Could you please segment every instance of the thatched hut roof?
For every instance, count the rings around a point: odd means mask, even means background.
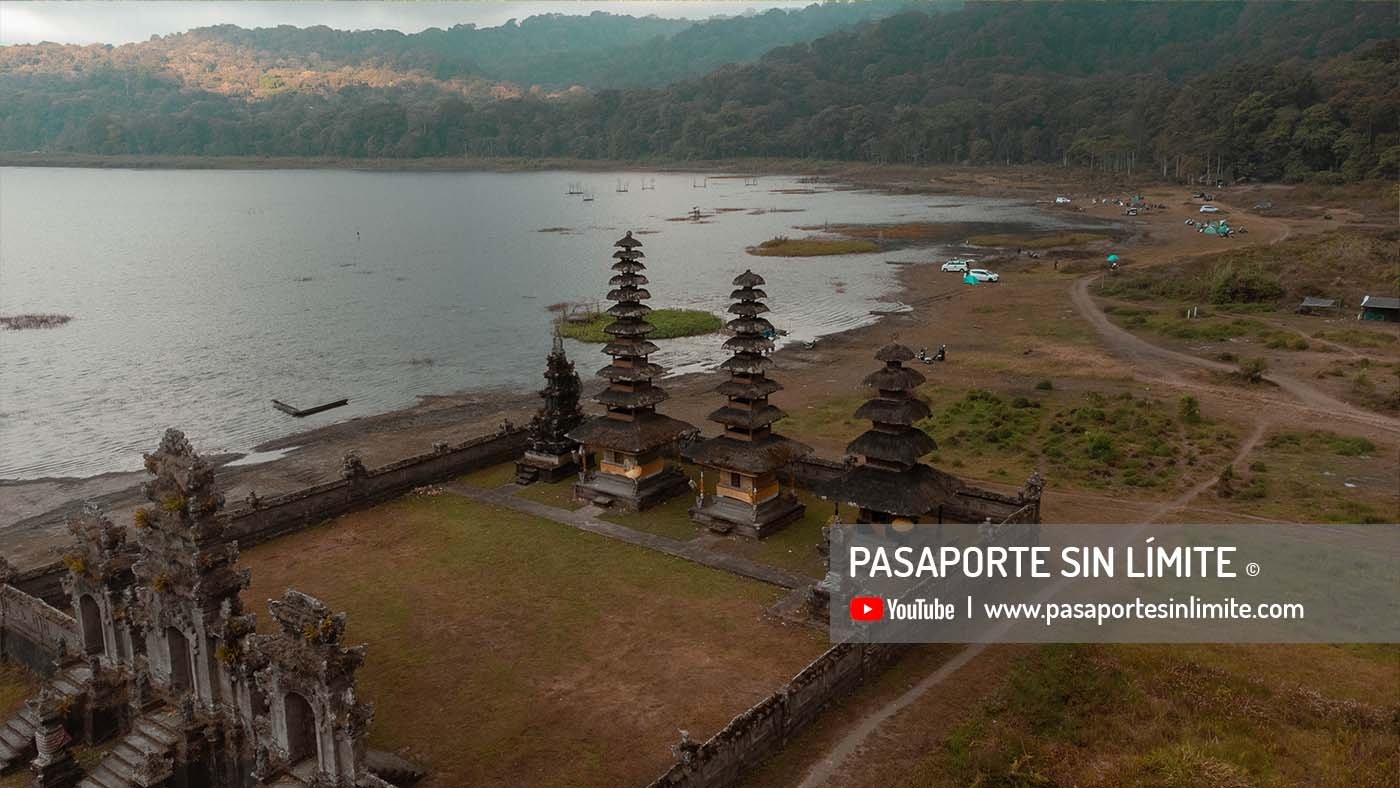
[[[754,441],[739,440],[725,435],[721,435],[702,442],[687,451],[688,459],[697,464],[753,475],[758,475],[780,469],[812,452],[812,447],[779,435],[768,435]]]
[[[639,411],[630,422],[604,416],[591,418],[569,432],[567,437],[593,448],[602,448],[632,453],[646,452],[671,443],[686,435],[699,432],[693,425],[650,411]]]

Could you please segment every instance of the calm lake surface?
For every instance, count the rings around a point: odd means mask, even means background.
[[[605,294],[613,243],[627,228],[643,233],[653,306],[682,306],[724,312],[731,278],[750,266],[767,278],[773,321],[795,342],[867,324],[890,307],[898,269],[886,260],[933,260],[936,252],[908,250],[856,256],[793,259],[752,257],[744,249],[776,235],[805,235],[794,226],[842,222],[1025,222],[1052,228],[1062,222],[1018,201],[863,192],[813,188],[795,178],[719,179],[684,174],[596,173],[368,173],[337,171],[154,171],[0,168],[0,315],[53,311],[74,316],[70,324],[51,330],[0,330],[0,478],[79,476],[138,468],[166,426],[180,426],[202,452],[247,451],[261,442],[307,428],[411,405],[417,396],[503,385],[537,389],[550,340],[550,303],[600,300]],[[656,360],[677,373],[708,368],[724,358],[714,336],[664,341]],[[270,407],[272,397],[304,407],[346,396],[350,406],[295,420]],[[569,345],[585,378],[606,362],[596,346]],[[675,221],[696,207],[711,215],[703,222]],[[595,195],[592,202],[565,193],[573,182]]]

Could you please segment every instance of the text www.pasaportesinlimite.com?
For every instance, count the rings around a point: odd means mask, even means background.
[[[1231,597],[1218,602],[1205,602],[1194,596],[1185,601],[1148,602],[1138,598],[1131,602],[1105,603],[987,603],[983,605],[987,620],[1041,620],[1049,627],[1057,621],[1079,621],[1094,620],[1101,627],[1106,621],[1129,620],[1211,620],[1264,619],[1301,620],[1305,618],[1304,604],[1298,603],[1243,603]]]

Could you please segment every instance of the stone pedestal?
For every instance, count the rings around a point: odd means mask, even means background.
[[[689,493],[690,479],[676,466],[669,466],[662,472],[640,479],[598,472],[575,484],[574,491],[575,497],[602,506],[606,506],[627,511],[642,511],[663,503],[675,496]]]
[[[806,507],[793,495],[782,494],[754,506],[727,496],[714,495],[706,497],[702,505],[694,506],[689,510],[691,519],[708,527],[713,531],[721,533],[734,533],[753,538],[761,538],[771,535],[804,516]]]
[[[517,476],[516,480],[518,484],[528,484],[538,481],[554,483],[578,474],[577,456],[572,452],[557,454],[546,454],[527,450],[524,455],[516,464]]]

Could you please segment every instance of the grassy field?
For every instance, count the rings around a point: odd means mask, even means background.
[[[1186,486],[1188,481],[1228,460],[1238,441],[1237,429],[1196,413],[1188,417],[1181,402],[1124,394],[1104,394],[1093,391],[1060,391],[1049,380],[1017,397],[979,389],[952,389],[931,384],[920,391],[933,408],[933,416],[919,425],[936,439],[939,447],[928,459],[955,474],[1018,483],[1038,467],[1053,480],[1055,488],[1169,492]],[[869,426],[851,415],[864,398],[853,396],[794,411],[786,425],[791,433],[849,441]]]
[[[1242,338],[1271,350],[1302,351],[1312,349],[1325,352],[1329,350],[1325,345],[1313,346],[1306,338],[1293,331],[1283,330],[1256,319],[1212,312],[1204,309],[1199,310],[1194,318],[1185,318],[1185,304],[1160,308],[1109,305],[1103,309],[1115,322],[1127,329],[1145,331],[1166,337],[1190,341],[1218,342]]]
[[[351,639],[370,643],[369,658],[360,673],[360,694],[377,705],[370,744],[423,761],[432,771],[427,786],[515,786],[605,786],[645,784],[670,762],[677,727],[701,740],[787,679],[825,647],[823,635],[765,623],[761,611],[781,595],[778,589],[503,509],[445,495],[402,499],[244,552],[243,563],[254,571],[247,602],[269,626],[262,601],[293,585],[350,614]]]
[[[1271,433],[1257,446],[1229,484],[1215,493],[1221,504],[1232,510],[1252,515],[1308,522],[1339,523],[1386,523],[1400,521],[1400,498],[1396,497],[1395,481],[1400,475],[1400,463],[1394,446],[1379,447],[1369,439],[1319,431],[1278,431]]]
[[[1400,651],[1394,646],[1141,646],[1059,645],[1036,648],[1019,658],[998,690],[929,752],[914,753],[913,768],[892,782],[860,782],[859,786],[1146,786],[1154,788],[1244,788],[1250,786],[1391,784],[1399,766],[1395,716],[1400,698]]]
[[[880,247],[873,241],[857,239],[844,239],[812,238],[792,239],[785,237],[775,237],[747,249],[749,254],[760,256],[805,257],[867,253],[878,251]]]
[[[702,310],[674,309],[655,309],[646,318],[657,329],[649,335],[649,339],[664,339],[713,333],[723,328],[723,320],[718,316]],[[566,322],[561,325],[561,332],[563,336],[585,342],[604,343],[611,339],[603,330],[614,319],[604,314],[599,314],[587,323],[572,323]]]

